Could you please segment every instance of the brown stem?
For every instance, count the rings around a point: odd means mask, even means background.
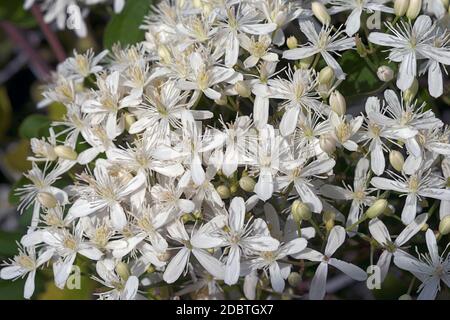
[[[66,57],[65,51],[56,35],[53,31],[45,21],[39,6],[36,4],[34,4],[31,9],[31,10],[39,25],[42,31],[57,59],[60,62],[65,61]]]
[[[50,68],[47,64],[32,46],[23,34],[21,30],[8,21],[0,21],[0,26],[5,32],[14,44],[22,50],[27,57],[31,66],[37,78],[41,80],[46,80],[50,74]]]

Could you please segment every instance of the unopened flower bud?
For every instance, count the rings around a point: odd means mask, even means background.
[[[315,55],[313,55],[306,58],[298,60],[297,67],[300,69],[308,69],[314,61]]]
[[[389,154],[389,160],[392,167],[396,170],[400,172],[402,171],[403,167],[405,161],[403,155],[399,151],[395,150],[391,150]]]
[[[320,70],[319,74],[318,79],[319,84],[324,85],[330,85],[334,79],[335,75],[334,71],[331,67],[327,66]]]
[[[414,99],[417,93],[419,88],[419,84],[417,79],[414,79],[414,80],[410,88],[405,91],[403,95],[404,100],[409,103],[410,102]]]
[[[331,134],[325,133],[326,134],[322,134],[319,139],[320,148],[325,152],[328,154],[332,154],[336,149],[336,141],[334,137]]]
[[[412,20],[416,18],[419,14],[422,8],[422,0],[410,0],[409,3],[408,10],[407,8],[406,14],[407,18],[411,19]]]
[[[293,217],[294,221],[298,223],[304,220],[310,220],[312,215],[311,211],[308,205],[304,203],[299,200],[295,200],[292,205],[291,210]]]
[[[238,190],[238,184],[232,184],[230,187],[230,192],[232,195],[236,193]]]
[[[326,230],[329,232],[335,225],[336,214],[334,212],[330,211],[325,211],[322,216],[322,219],[325,224]]]
[[[57,156],[63,159],[70,160],[76,160],[78,156],[77,152],[72,148],[67,146],[61,145],[54,147],[54,151]]]
[[[449,234],[450,232],[450,215],[448,215],[441,219],[439,226],[439,230],[440,234],[445,235]]]
[[[228,199],[230,197],[231,193],[229,188],[225,185],[221,185],[216,188],[217,192],[221,198],[222,199]]]
[[[330,96],[329,100],[330,106],[333,111],[340,116],[344,115],[346,112],[346,101],[343,95],[337,90],[335,90]]]
[[[409,294],[405,294],[401,296],[397,299],[402,300],[412,300],[412,298]]]
[[[219,99],[214,100],[214,102],[218,105],[222,106],[226,106],[228,102],[227,96],[226,95],[222,93]]]
[[[420,229],[422,232],[426,232],[428,230],[429,226],[427,223],[425,223],[421,226],[423,227]]]
[[[130,128],[136,121],[136,117],[132,114],[127,112],[125,115],[124,119],[125,121],[125,128],[128,132]]]
[[[394,71],[388,66],[382,65],[384,66],[380,66],[377,71],[377,75],[380,81],[387,82],[391,81],[393,79],[394,75]]]
[[[129,277],[130,276],[130,272],[128,267],[127,264],[121,261],[119,262],[118,262],[115,268],[116,273],[124,280],[126,281]]]
[[[359,35],[357,33],[355,36],[355,41],[357,53],[362,57],[366,57],[368,52],[366,47],[362,41]]]
[[[243,176],[239,181],[239,185],[241,188],[243,190],[247,192],[253,192],[256,182],[255,184],[255,180],[248,176]]]
[[[294,36],[290,36],[287,40],[286,42],[287,46],[289,49],[293,49],[298,47],[298,41],[296,37]]]
[[[405,15],[405,14],[408,9],[409,5],[409,0],[395,0],[394,7],[394,11],[396,15],[400,17]]]
[[[314,1],[311,5],[311,8],[314,15],[321,23],[325,25],[329,25],[331,20],[331,18],[326,8],[322,3],[318,1]]]
[[[383,199],[378,199],[369,207],[365,213],[366,216],[371,219],[377,217],[385,211],[388,205],[388,204],[387,200]]]
[[[37,199],[41,205],[47,208],[51,209],[56,207],[58,203],[58,202],[55,196],[52,194],[48,192],[46,192],[42,191],[44,192],[39,192],[37,196]]]
[[[237,81],[235,85],[235,90],[237,91],[238,95],[245,98],[250,97],[251,93],[251,91],[248,85],[243,81]]]
[[[289,275],[287,280],[288,280],[289,285],[295,288],[296,287],[300,284],[302,280],[302,276],[297,272],[291,272]]]
[[[146,270],[146,272],[150,274],[155,272],[156,270],[156,268],[152,265],[150,265]]]

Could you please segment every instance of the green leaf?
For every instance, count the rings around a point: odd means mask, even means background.
[[[113,16],[106,27],[104,35],[104,46],[107,48],[111,48],[115,43],[119,43],[123,46],[137,43],[145,39],[145,32],[139,28],[143,21],[146,14],[149,12],[150,8],[151,0],[128,0],[122,12]]]
[[[17,247],[16,241],[19,241],[21,237],[21,234],[17,232],[12,232],[0,231],[0,257],[4,259],[4,258],[8,258],[11,257],[16,254],[18,250]]]
[[[0,5],[0,20],[7,20],[21,27],[26,28],[31,28],[37,25],[36,21],[30,11],[23,8],[23,1],[9,1],[2,1]]]
[[[383,84],[369,67],[363,58],[362,59],[356,51],[346,51],[339,60],[339,62],[347,76],[346,80],[342,83],[339,89],[344,96],[352,96],[367,93],[376,90],[382,86]]]
[[[32,139],[30,138],[38,137],[47,136],[49,127],[51,122],[48,117],[38,114],[34,114],[27,117],[22,123],[19,128],[19,135],[23,138]]]

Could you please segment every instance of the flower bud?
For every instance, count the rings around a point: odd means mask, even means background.
[[[243,81],[238,81],[235,85],[235,89],[237,92],[239,96],[246,98],[250,97],[251,93],[251,91],[248,85]]]
[[[124,119],[125,121],[125,128],[128,132],[130,128],[136,121],[136,117],[132,114],[127,112],[125,115]]]
[[[61,145],[54,147],[54,151],[57,156],[63,159],[70,160],[76,160],[78,156],[77,152],[73,149],[70,147],[62,145]]]
[[[238,184],[232,184],[230,187],[230,192],[232,195],[236,193],[238,190]]]
[[[304,203],[299,200],[295,200],[292,205],[291,210],[294,220],[298,223],[302,221],[303,220],[307,220],[311,219],[312,214],[310,209],[308,205]]]
[[[146,270],[146,272],[150,274],[155,272],[156,270],[156,268],[152,265],[150,265]]]
[[[118,262],[115,268],[116,273],[124,280],[126,281],[129,277],[130,276],[130,272],[128,266],[124,262],[120,261],[121,262]]]
[[[327,66],[320,70],[319,74],[318,79],[319,84],[324,85],[330,85],[334,79],[335,75],[334,71],[331,67]]]
[[[55,196],[51,193],[42,191],[38,193],[37,198],[40,204],[46,208],[50,208],[48,209],[54,208],[57,206],[58,202]]]
[[[409,294],[405,294],[401,296],[397,299],[402,300],[412,300],[412,298]]]
[[[450,232],[450,215],[448,215],[441,219],[439,226],[439,230],[440,234],[445,235],[449,234]]]
[[[366,216],[371,219],[377,217],[385,211],[388,205],[388,204],[387,200],[383,199],[378,199],[369,207],[365,213]]]
[[[214,100],[214,102],[218,105],[222,106],[226,106],[228,102],[227,96],[226,95],[222,93],[219,99]]]
[[[325,211],[322,216],[322,219],[325,224],[326,230],[329,232],[335,225],[336,214],[334,212],[330,211]]]
[[[408,10],[407,8],[406,14],[407,18],[411,19],[412,20],[416,18],[419,14],[421,10],[422,6],[422,0],[410,0],[409,3]]]
[[[389,154],[389,160],[392,167],[396,170],[400,172],[402,171],[403,167],[405,161],[403,156],[399,151],[395,150],[391,150]]]
[[[421,227],[420,231],[425,232],[428,230],[429,226],[427,223],[425,223],[422,225],[422,229]]]
[[[366,48],[359,35],[357,33],[355,36],[355,41],[357,53],[362,57],[366,57],[368,52]]]
[[[403,96],[404,100],[409,103],[414,99],[418,91],[419,87],[418,80],[416,79],[415,78],[410,88],[405,91],[404,90]]]
[[[302,59],[299,60],[297,64],[297,67],[301,69],[308,69],[314,61],[315,55],[312,55],[312,56]]]
[[[255,184],[255,180],[248,176],[243,176],[239,181],[239,185],[241,188],[243,190],[247,192],[253,192],[256,182]]]
[[[320,2],[319,1],[315,1],[311,4],[311,8],[314,15],[321,23],[325,25],[329,25],[331,20],[331,18],[327,11],[326,7]]]
[[[394,11],[396,15],[400,17],[405,15],[405,14],[408,9],[409,5],[409,0],[395,0],[394,7]]]
[[[292,36],[288,37],[288,38],[286,42],[287,46],[289,49],[293,49],[298,47],[298,41],[296,37],[295,36]]]
[[[328,154],[332,154],[336,149],[336,141],[334,137],[331,134],[325,133],[326,134],[322,134],[319,139],[320,148],[325,152]]]
[[[228,199],[230,197],[231,193],[229,188],[225,185],[221,185],[216,188],[216,190],[217,192],[221,198],[222,199]]]
[[[377,71],[377,75],[379,79],[380,80],[384,82],[388,82],[392,80],[394,76],[394,73],[392,69],[388,66],[382,65],[384,66],[380,66]]]
[[[346,101],[343,95],[337,90],[335,90],[330,96],[329,102],[331,108],[334,112],[340,116],[344,115],[346,112]]]
[[[287,280],[288,280],[289,285],[295,288],[296,287],[300,284],[302,280],[302,276],[297,272],[291,272],[289,275]]]

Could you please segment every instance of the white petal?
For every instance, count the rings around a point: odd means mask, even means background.
[[[338,259],[332,258],[329,260],[329,264],[335,267],[357,281],[363,281],[367,279],[367,274],[365,271],[358,267],[352,264]]]
[[[311,282],[309,293],[309,299],[312,300],[321,300],[324,298],[326,291],[326,284],[328,269],[328,264],[323,262],[319,264],[319,265],[313,278]]]
[[[175,255],[167,266],[165,271],[163,275],[163,279],[168,283],[172,283],[176,281],[180,276],[183,272],[189,259],[190,253],[190,252],[187,248],[183,248]]]
[[[231,285],[235,284],[238,281],[240,273],[240,255],[241,255],[239,247],[235,245],[233,245],[230,249],[227,259],[227,261],[225,269],[225,275],[224,280],[226,284]]]
[[[331,257],[334,253],[344,242],[346,237],[346,233],[345,229],[341,226],[335,226],[330,232],[325,249],[325,255],[329,257]]]
[[[245,203],[242,197],[235,197],[231,202],[229,210],[229,227],[234,231],[239,231],[243,228],[246,210],[245,209]]]

